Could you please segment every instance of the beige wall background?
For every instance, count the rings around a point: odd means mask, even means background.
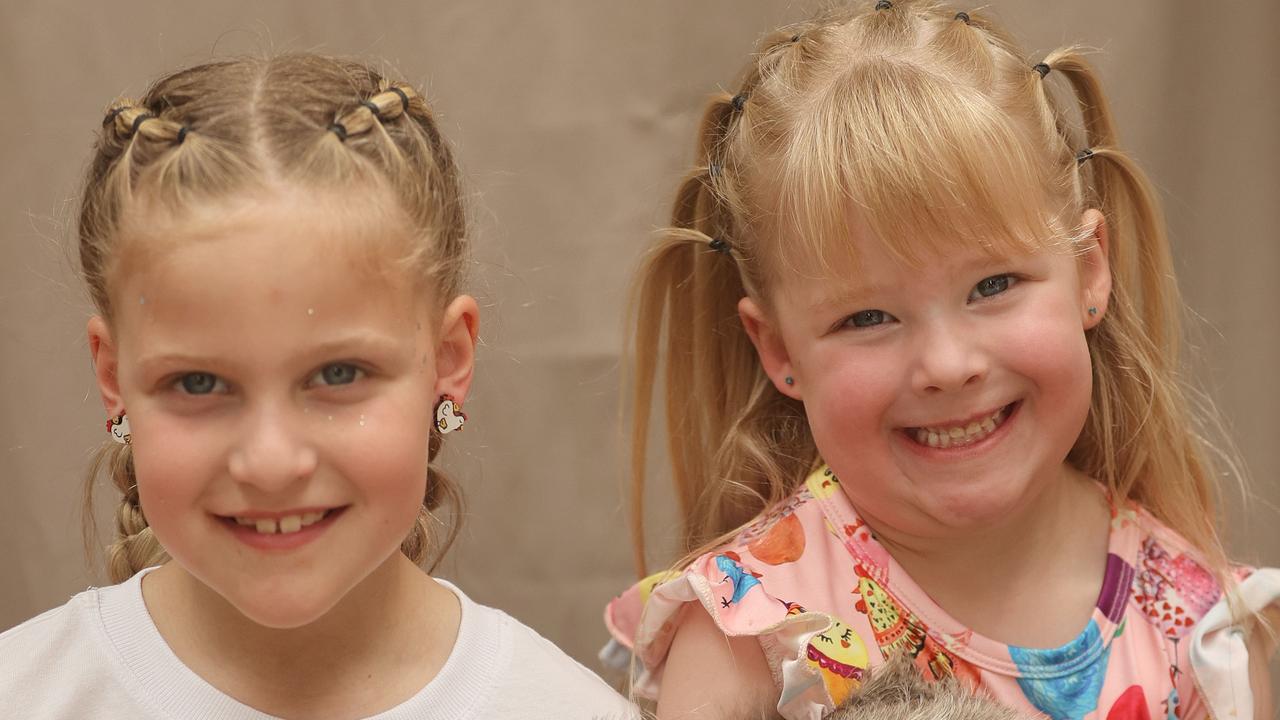
[[[397,0],[161,2],[157,0],[6,2],[0,37],[0,454],[0,629],[7,628],[104,579],[85,564],[78,530],[80,479],[89,450],[103,439],[103,413],[94,391],[83,327],[89,313],[69,252],[76,188],[105,105],[119,94],[139,94],[156,75],[216,56],[302,49],[383,59],[422,88],[439,113],[474,195],[475,291],[483,304],[482,344],[467,433],[450,438],[445,456],[471,501],[463,535],[441,571],[482,602],[504,608],[591,665],[605,635],[599,619],[602,605],[631,580],[615,421],[625,281],[654,228],[661,224],[678,178],[692,158],[694,127],[705,95],[730,83],[760,32],[805,14],[812,4],[755,0],[655,0],[643,3]],[[1280,442],[1280,322],[1280,82],[1280,3],[1264,0],[1232,2],[992,0],[989,8],[1014,28],[1035,60],[1061,43],[1080,42],[1101,48],[1098,58],[1127,145],[1155,177],[1166,204],[1186,299],[1203,319],[1194,350],[1199,377],[1214,393],[1255,478],[1256,500],[1231,508],[1228,536],[1238,558],[1280,566]],[[655,543],[673,532],[654,517]],[[103,504],[98,516],[110,527],[110,506]]]

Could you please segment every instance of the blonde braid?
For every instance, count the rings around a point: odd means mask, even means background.
[[[96,527],[92,522],[93,492],[97,477],[105,473],[122,495],[115,514],[116,538],[107,549],[107,572],[112,583],[119,583],[131,577],[141,569],[167,562],[168,555],[156,539],[141,508],[132,458],[132,450],[128,445],[106,442],[96,451],[86,477],[84,500],[85,515],[88,519],[84,528],[86,546],[97,546]]]

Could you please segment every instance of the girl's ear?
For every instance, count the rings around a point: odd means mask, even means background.
[[[99,388],[104,408],[109,416],[113,418],[126,410],[119,386],[117,349],[106,321],[99,315],[95,315],[90,318],[87,328],[88,339],[97,383]]]
[[[1088,330],[1094,327],[1100,322],[1107,311],[1112,281],[1108,257],[1109,247],[1109,236],[1105,217],[1099,210],[1091,208],[1082,215],[1082,227],[1091,228],[1085,240],[1086,246],[1080,262],[1082,317],[1084,329]]]
[[[738,312],[742,323],[758,354],[762,367],[780,393],[797,400],[802,400],[802,386],[794,375],[794,370],[787,350],[780,332],[770,321],[758,304],[748,297],[743,297],[738,304]]]
[[[473,377],[475,350],[478,339],[479,310],[476,301],[470,295],[461,295],[453,299],[443,312],[438,338],[435,360],[436,370],[435,399],[443,395],[449,395],[461,402],[466,397]]]

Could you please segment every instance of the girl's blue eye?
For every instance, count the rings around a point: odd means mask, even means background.
[[[221,382],[219,378],[211,373],[201,372],[194,372],[183,375],[179,380],[179,382],[185,392],[191,395],[204,395],[209,394],[217,390]]]
[[[845,324],[860,328],[871,327],[882,324],[890,320],[894,317],[881,310],[872,309],[860,311],[847,318]]]
[[[324,385],[333,386],[351,384],[362,375],[362,371],[354,365],[343,363],[334,363],[321,368],[313,378],[313,382],[317,382]]]
[[[986,297],[990,297],[1007,291],[1011,285],[1015,283],[1016,279],[1007,274],[988,277],[982,280],[976,285],[970,295],[970,300],[975,300]]]

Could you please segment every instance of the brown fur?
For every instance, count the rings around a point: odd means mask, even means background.
[[[983,696],[972,694],[953,679],[928,683],[906,656],[899,656],[877,670],[865,686],[838,708],[825,716],[825,720],[1015,720],[1020,717],[1018,713]]]

